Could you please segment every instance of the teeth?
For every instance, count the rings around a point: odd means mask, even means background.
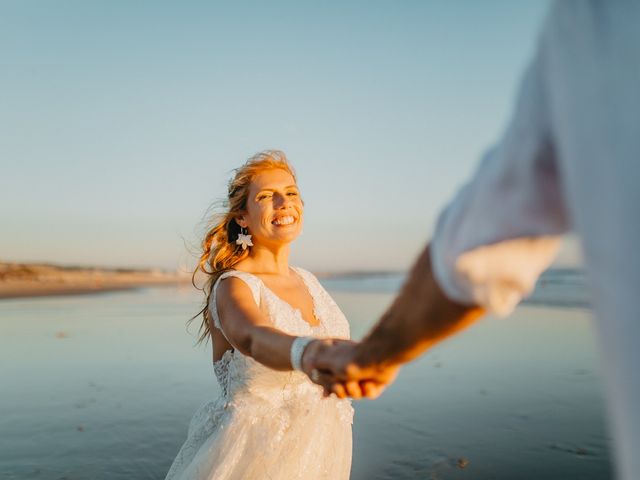
[[[294,223],[295,220],[293,216],[283,216],[285,217],[280,217],[273,221],[272,223],[275,225],[288,225]]]

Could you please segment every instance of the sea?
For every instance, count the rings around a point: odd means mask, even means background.
[[[535,305],[564,308],[590,308],[590,302],[586,274],[583,269],[573,268],[556,268],[545,271],[539,278],[535,288],[531,295],[522,301],[522,305]],[[337,275],[330,275],[322,279],[323,284],[328,290],[367,293],[397,293],[406,279],[407,274],[403,272],[390,272],[366,273],[354,272]]]
[[[403,368],[396,382],[377,400],[354,401],[352,479],[392,479],[599,480],[613,478],[609,436],[605,417],[605,397],[600,375],[597,340],[593,329],[586,277],[580,269],[556,269],[542,275],[533,293],[508,319],[485,318],[466,331],[442,343]],[[85,295],[0,300],[0,479],[102,480],[163,479],[186,434],[188,422],[197,407],[221,393],[212,370],[210,345],[195,346],[198,324],[185,325],[188,318],[199,310],[203,295],[187,285]],[[325,277],[321,281],[349,319],[353,338],[362,338],[390,304],[406,276],[401,273],[354,274]]]

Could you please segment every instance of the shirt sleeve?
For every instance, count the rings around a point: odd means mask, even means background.
[[[504,316],[510,313],[521,299],[532,290],[538,277],[552,262],[559,247],[560,237],[568,228],[561,182],[548,106],[548,95],[546,82],[544,37],[541,38],[536,55],[526,71],[521,83],[513,116],[500,142],[486,153],[473,177],[459,192],[439,216],[431,245],[431,259],[436,279],[447,296],[460,303],[478,305],[499,316]]]

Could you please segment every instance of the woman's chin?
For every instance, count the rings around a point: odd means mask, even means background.
[[[293,242],[300,234],[299,229],[286,231],[283,229],[282,231],[278,231],[273,234],[269,239],[269,243],[282,244],[287,244]]]

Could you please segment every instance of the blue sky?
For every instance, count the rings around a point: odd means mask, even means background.
[[[306,207],[305,232],[293,247],[292,263],[318,270],[406,268],[432,232],[437,213],[472,171],[482,152],[498,139],[508,119],[521,72],[532,55],[538,30],[549,3],[542,1],[435,1],[261,2],[63,1],[5,1],[0,2],[0,89],[1,223],[0,258],[7,260],[174,268],[191,262],[183,243],[197,243],[207,206],[223,196],[231,170],[257,151],[273,147],[284,150],[296,168]]]

